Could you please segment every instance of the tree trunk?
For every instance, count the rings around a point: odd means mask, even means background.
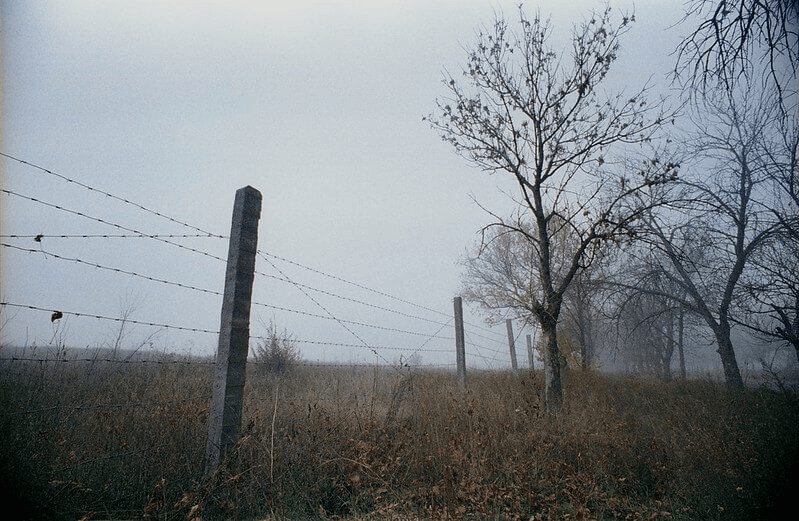
[[[560,411],[562,407],[563,397],[559,349],[557,341],[557,319],[548,314],[544,314],[543,316],[539,316],[542,334],[542,346],[545,357],[544,363],[545,383],[545,399],[546,407],[549,412],[556,412]]]
[[[677,346],[679,355],[680,375],[681,380],[685,381],[687,377],[685,356],[684,349],[684,311],[682,307],[680,307],[678,318],[678,339]]]
[[[665,382],[671,382],[671,363],[673,356],[675,343],[674,336],[674,319],[673,312],[669,312],[666,316],[668,321],[666,328],[666,336],[665,351],[662,358],[662,377]]]
[[[579,317],[578,329],[579,333],[579,339],[581,355],[581,369],[585,371],[589,370],[593,363],[593,354],[594,350],[593,343],[593,331],[592,331],[590,318],[585,315],[582,310]]]
[[[720,356],[724,372],[726,385],[731,389],[744,389],[743,381],[740,372],[731,338],[730,325],[723,323],[716,329],[716,337],[718,344],[718,352]]]

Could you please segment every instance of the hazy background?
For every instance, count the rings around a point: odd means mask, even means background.
[[[517,1],[375,1],[198,2],[162,1],[96,1],[2,2],[3,119],[2,151],[77,182],[128,200],[212,234],[228,235],[235,190],[249,184],[263,193],[259,249],[374,290],[370,291],[271,257],[258,257],[252,334],[258,336],[271,319],[294,334],[305,358],[315,360],[392,362],[415,355],[425,364],[454,364],[452,301],[460,286],[459,258],[490,219],[471,198],[502,215],[514,206],[503,190],[514,193],[507,179],[482,173],[459,158],[421,118],[434,111],[444,70],[458,76],[477,29],[492,22],[496,12],[515,20]],[[220,296],[184,286],[222,292],[225,263],[208,255],[226,258],[227,241],[216,238],[166,238],[169,243],[143,238],[57,238],[52,235],[135,235],[108,222],[147,234],[196,234],[194,230],[5,157],[1,158],[2,188],[18,195],[2,193],[1,301],[47,311],[7,306],[2,312],[2,342],[8,345],[114,345],[121,323],[73,315],[51,324],[50,310],[118,318],[127,309],[131,319],[173,327],[127,326],[122,345],[205,355],[215,351],[216,335],[179,329],[219,330]],[[615,71],[604,87],[636,89],[648,80],[665,92],[674,60],[673,51],[688,26],[671,27],[682,18],[683,1],[637,1],[636,22],[624,39]],[[489,330],[473,310],[467,308],[468,365],[496,367],[508,365],[504,324]],[[527,12],[552,13],[556,40],[565,41],[572,26],[604,1],[525,2]],[[613,8],[631,11],[633,2],[612,2]],[[520,365],[527,365],[523,342],[519,346]],[[287,277],[305,288],[273,279]],[[60,211],[47,203],[90,216]]]

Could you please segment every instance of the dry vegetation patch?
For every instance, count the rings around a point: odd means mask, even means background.
[[[24,501],[32,519],[121,518],[188,519],[321,519],[747,519],[766,517],[780,506],[797,470],[799,403],[795,394],[753,389],[733,394],[711,382],[662,383],[572,371],[566,381],[566,408],[556,417],[543,411],[541,376],[528,373],[517,379],[506,373],[471,372],[466,394],[458,394],[453,374],[381,367],[299,367],[285,374],[249,374],[241,438],[227,462],[208,480],[202,475],[212,370],[208,363],[4,363],[0,384],[3,489],[16,501]]]

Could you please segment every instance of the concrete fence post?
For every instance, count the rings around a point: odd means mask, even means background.
[[[517,360],[516,353],[514,336],[513,332],[512,319],[506,319],[506,324],[509,346],[512,370],[513,375],[518,378],[519,376]]]
[[[465,392],[466,388],[465,344],[465,339],[463,321],[462,301],[461,297],[454,297],[454,315],[455,329],[456,351],[457,379],[458,388],[461,393]]]
[[[533,371],[535,370],[534,357],[533,345],[531,335],[527,334],[526,337],[526,341],[528,356],[528,361],[530,370]]]
[[[236,191],[233,213],[221,314],[221,320],[213,386],[213,393],[208,428],[205,474],[209,475],[215,471],[224,457],[227,449],[237,441],[241,418],[249,339],[250,310],[256,258],[258,225],[261,209],[262,196],[258,190],[248,186]]]

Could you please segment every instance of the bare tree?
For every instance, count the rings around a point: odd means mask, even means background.
[[[720,85],[729,91],[741,77],[748,80],[759,71],[766,83],[772,83],[782,94],[796,80],[796,69],[799,64],[799,2],[795,0],[690,0],[687,5],[687,12],[684,21],[699,21],[698,25],[680,44],[675,72],[685,78],[688,86],[701,94]],[[781,96],[777,101],[781,103],[785,98]]]
[[[679,373],[683,380],[686,376],[684,345],[685,310],[678,301],[687,298],[678,284],[674,284],[662,266],[663,256],[659,256],[644,243],[624,252],[607,270],[608,274],[603,279],[607,301],[606,310],[609,319],[614,325],[619,344],[616,351],[627,364],[628,369],[657,375],[667,381],[671,379],[671,364],[676,349],[679,359]]]
[[[693,176],[680,179],[684,191],[669,219],[663,214],[647,219],[653,248],[667,261],[660,264],[663,275],[668,278],[669,286],[679,288],[679,294],[665,289],[659,292],[700,316],[714,334],[727,385],[732,388],[741,388],[743,384],[731,337],[731,327],[743,317],[736,315],[736,304],[743,300],[745,274],[756,267],[755,260],[781,229],[780,220],[775,212],[771,167],[776,151],[771,145],[778,108],[758,94],[763,92],[756,88],[738,88],[734,91],[717,91],[715,96],[707,95],[703,112],[695,118],[696,133],[690,137],[696,162]]]
[[[797,177],[797,161],[799,154],[799,127],[796,116],[784,113],[769,141],[767,171],[773,184],[772,215],[779,225],[779,229],[754,260],[755,269],[750,272],[744,283],[749,297],[743,310],[741,324],[768,340],[784,343],[793,347],[799,361],[799,181]]]
[[[751,312],[744,325],[773,340],[786,343],[793,347],[799,361],[799,172],[797,168],[799,157],[799,114],[782,114],[776,138],[770,141],[768,170],[774,185],[772,213],[779,223],[781,229],[773,237],[757,260],[757,277],[747,283],[752,301]]]
[[[753,331],[765,340],[787,344],[793,348],[799,362],[799,241],[785,232],[775,236],[761,251],[754,261],[756,268],[744,285],[747,291],[747,298],[736,322]]]
[[[565,294],[579,271],[590,265],[601,243],[617,237],[642,213],[647,188],[672,178],[676,165],[654,159],[637,165],[637,175],[626,177],[613,171],[615,153],[629,152],[633,144],[648,143],[668,118],[662,113],[662,103],[647,100],[647,86],[635,92],[603,96],[599,88],[617,56],[620,37],[628,30],[635,17],[623,15],[614,25],[609,7],[572,28],[570,55],[558,53],[548,44],[552,31],[551,24],[537,15],[531,19],[519,8],[519,29],[514,31],[504,19],[498,18],[491,27],[480,31],[468,57],[463,83],[448,75],[444,81],[449,97],[438,100],[438,114],[428,117],[433,127],[461,156],[489,173],[505,172],[516,182],[519,192],[515,213],[509,218],[494,217],[495,221],[483,229],[495,228],[500,231],[488,235],[494,240],[507,236],[509,241],[522,241],[533,252],[535,273],[526,280],[516,280],[518,285],[504,287],[505,291],[526,291],[527,307],[539,322],[545,354],[546,400],[549,408],[560,409],[562,398],[557,327]],[[553,238],[560,234],[572,236],[577,247],[563,259],[553,256]],[[486,296],[489,306],[502,304],[504,298],[495,293]],[[502,276],[511,276],[501,264],[496,267]],[[508,300],[519,302],[521,292]],[[484,284],[478,278],[475,291]]]
[[[593,279],[592,266],[578,273],[565,296],[564,301],[567,323],[572,335],[580,348],[580,365],[582,370],[588,370],[594,367],[598,349],[598,341],[599,333],[597,325],[599,316],[597,301],[599,290],[597,282]]]

